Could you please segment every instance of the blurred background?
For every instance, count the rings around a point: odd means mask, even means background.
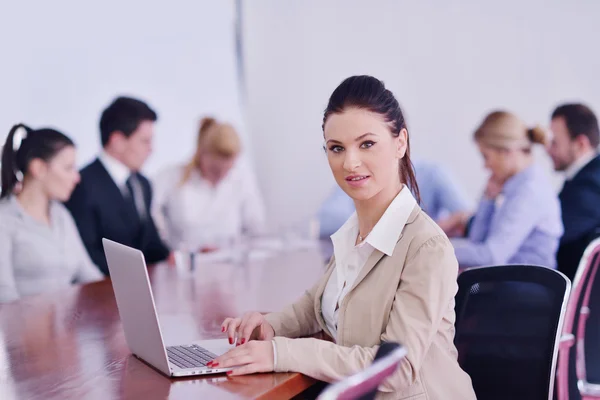
[[[0,6],[0,46],[3,55],[0,70],[0,135],[5,135],[14,123],[24,121],[35,127],[49,125],[60,129],[75,139],[81,166],[94,159],[100,148],[98,128],[99,114],[116,95],[130,95],[148,102],[158,113],[153,155],[143,170],[149,177],[163,167],[188,160],[194,151],[198,121],[207,114],[232,123],[241,135],[244,146],[243,161],[255,172],[271,224],[290,223],[314,215],[334,184],[322,147],[322,112],[333,89],[347,76],[367,73],[382,79],[398,98],[405,111],[415,157],[434,160],[452,173],[475,203],[488,177],[471,135],[488,111],[502,107],[518,114],[528,123],[548,126],[552,109],[561,102],[580,101],[600,110],[600,91],[597,19],[600,14],[600,3],[594,0],[477,2],[472,0],[416,2],[400,1],[294,1],[256,0],[148,2],[139,0],[84,3],[72,0],[50,1],[3,2]],[[536,160],[551,168],[547,155],[540,151]],[[561,178],[555,177],[558,191]]]

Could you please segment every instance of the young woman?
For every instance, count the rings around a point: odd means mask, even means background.
[[[215,359],[211,365],[226,367],[236,366],[231,375],[273,371],[296,371],[323,381],[335,381],[362,370],[371,363],[381,341],[401,342],[409,351],[399,370],[380,387],[384,398],[421,400],[467,400],[475,398],[470,378],[459,366],[454,343],[454,298],[457,288],[458,265],[451,244],[443,232],[417,205],[418,191],[410,158],[410,148],[406,124],[397,100],[381,81],[369,76],[355,76],[344,80],[333,93],[324,114],[323,127],[327,157],[336,182],[354,200],[356,212],[333,236],[334,255],[323,278],[300,299],[282,311],[264,316],[254,311],[239,318],[227,318],[221,328],[238,347]],[[305,337],[323,330],[334,342]]]
[[[102,279],[102,275],[90,259],[84,247],[73,219],[61,202],[68,200],[80,177],[75,164],[76,151],[73,143],[66,135],[51,129],[33,130],[23,125],[16,125],[11,130],[3,148],[2,157],[0,208],[0,291],[0,302],[9,302],[24,296],[63,289],[75,282],[88,282]],[[18,183],[21,189],[16,193],[15,188]]]
[[[254,177],[237,162],[242,147],[239,137],[231,125],[217,122],[214,118],[204,118],[200,125],[196,153],[188,164],[169,168],[161,172],[154,181],[155,197],[153,205],[153,213],[161,233],[172,249],[181,249],[206,251],[220,247],[244,233],[260,232],[264,227],[265,215],[261,197]]]
[[[452,240],[460,267],[509,264],[532,264],[556,268],[556,253],[563,230],[559,201],[549,177],[542,168],[534,163],[532,151],[533,144],[544,144],[547,137],[545,131],[538,127],[529,129],[517,116],[508,112],[498,111],[488,115],[473,135],[485,162],[485,167],[492,172],[469,231],[468,238]]]

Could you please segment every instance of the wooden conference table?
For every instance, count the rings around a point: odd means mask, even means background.
[[[67,289],[62,292],[31,297],[10,304],[0,305],[0,400],[23,399],[235,399],[244,398],[277,399],[291,398],[313,385],[315,381],[298,373],[264,374],[230,378],[223,374],[197,378],[169,379],[132,356],[126,344],[110,280]],[[293,301],[316,282],[324,271],[323,258],[318,248],[283,252],[279,251],[267,258],[250,257],[240,262],[209,262],[199,259],[193,272],[185,266],[177,268],[161,265],[148,268],[164,338],[167,345],[221,337],[220,325],[225,317],[238,315],[249,310],[274,311]]]

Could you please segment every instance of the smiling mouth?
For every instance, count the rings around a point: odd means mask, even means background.
[[[353,181],[351,182],[360,181],[369,178],[369,176],[354,176],[346,178],[346,181]]]

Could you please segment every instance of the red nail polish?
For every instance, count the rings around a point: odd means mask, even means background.
[[[225,327],[222,327],[222,332],[225,332]]]
[[[241,341],[242,346],[246,341],[244,337]]]
[[[233,342],[232,338],[229,338],[229,344],[233,344]]]
[[[226,374],[228,375],[230,375],[234,372],[232,371],[227,371]]]
[[[220,364],[212,362],[211,362],[210,365],[212,367],[216,367]]]

